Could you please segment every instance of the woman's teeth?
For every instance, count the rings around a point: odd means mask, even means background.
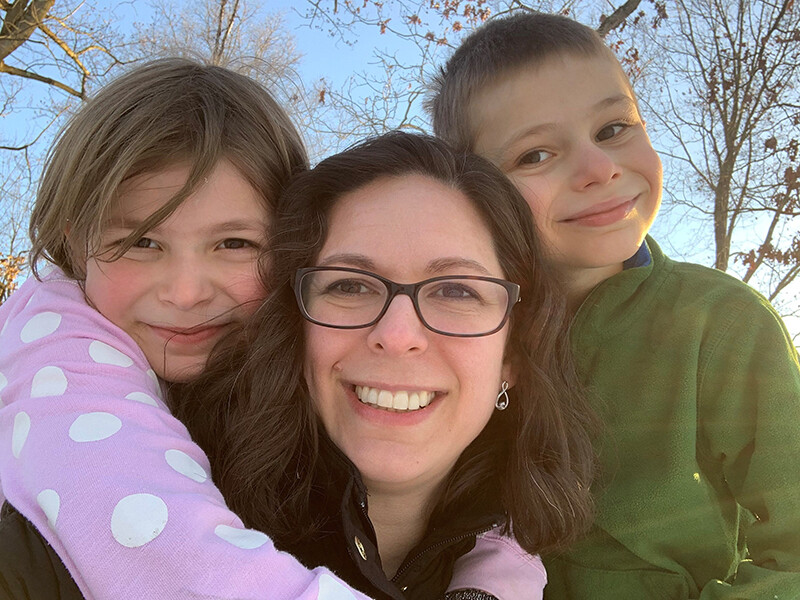
[[[436,394],[430,391],[399,391],[395,392],[362,386],[355,386],[355,392],[357,396],[362,403],[373,405],[380,408],[397,410],[398,411],[411,411],[426,407]]]

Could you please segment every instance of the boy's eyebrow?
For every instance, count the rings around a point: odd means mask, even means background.
[[[556,130],[559,127],[554,123],[538,123],[518,133],[510,138],[502,147],[502,151],[506,150],[522,139],[535,134]],[[606,109],[617,105],[624,104],[636,107],[635,102],[626,94],[618,94],[601,100],[589,108],[590,113]]]
[[[633,99],[628,94],[621,93],[602,100],[592,107],[592,110],[598,110],[610,107],[619,104],[623,104],[635,106],[636,105]]]
[[[428,262],[426,270],[432,274],[440,273],[457,268],[463,268],[479,272],[486,275],[491,275],[487,268],[480,263],[474,260],[461,257],[445,257],[443,258],[438,258]],[[319,262],[318,266],[345,265],[370,271],[375,271],[376,267],[376,263],[371,259],[364,255],[351,253],[341,253],[332,255]]]

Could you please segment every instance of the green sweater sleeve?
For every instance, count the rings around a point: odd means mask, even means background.
[[[698,414],[699,418],[698,447],[717,479],[718,494],[736,499],[730,506],[738,512],[742,540],[746,542],[749,558],[739,563],[735,577],[728,582],[710,581],[702,589],[701,600],[744,600],[748,599],[791,600],[800,598],[800,369],[797,352],[780,318],[763,298],[752,295],[726,317],[729,326],[718,333],[718,339],[710,340],[699,374]]]

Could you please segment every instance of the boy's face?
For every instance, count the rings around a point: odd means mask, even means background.
[[[626,77],[617,62],[606,56],[589,57],[565,56],[550,59],[537,68],[528,68],[511,73],[479,94],[469,107],[469,116],[476,132],[474,150],[494,162],[510,177],[529,203],[551,259],[560,270],[573,295],[582,296],[598,283],[622,269],[622,262],[635,254],[657,213],[661,198],[662,174],[660,161],[650,143]]]
[[[163,379],[174,382],[187,380],[200,373],[214,344],[256,308],[264,292],[257,274],[256,261],[265,233],[267,215],[261,198],[232,164],[223,159],[204,181],[171,215],[142,237],[120,259],[108,260],[120,243],[145,219],[171,199],[186,181],[190,168],[178,166],[132,178],[121,186],[118,200],[102,233],[97,254],[88,260],[85,290],[88,299],[97,310],[136,341],[154,370]]]

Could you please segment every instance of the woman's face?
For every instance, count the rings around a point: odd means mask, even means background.
[[[398,295],[379,322],[370,328],[341,330],[306,323],[305,377],[316,409],[329,436],[360,471],[370,491],[404,492],[433,490],[445,478],[464,449],[481,432],[491,416],[502,380],[510,378],[503,360],[508,326],[489,336],[469,338],[448,337],[426,329],[420,321],[408,296]],[[381,179],[339,199],[330,214],[328,235],[316,265],[364,269],[400,283],[412,283],[440,275],[475,275],[504,277],[488,230],[464,194],[427,177],[413,175]],[[385,403],[405,394],[431,400],[427,406],[414,410],[387,409],[358,399],[373,392]]]

